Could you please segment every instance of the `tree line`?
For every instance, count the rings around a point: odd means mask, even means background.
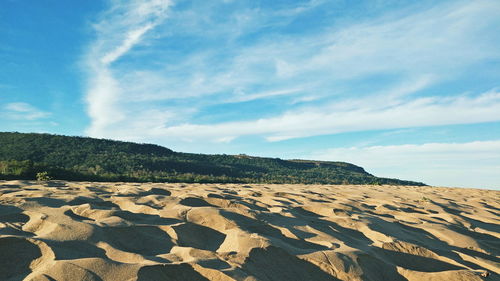
[[[320,184],[382,184],[405,185],[423,185],[423,183],[376,177],[368,173],[362,168],[349,163],[300,160],[284,160],[277,158],[252,157],[245,155],[212,155],[175,152],[167,148],[151,144],[144,144],[83,137],[74,137],[45,134],[8,133],[0,133],[0,179],[35,179],[37,173],[46,172],[52,179],[96,181],[168,182],[209,183],[285,183]]]

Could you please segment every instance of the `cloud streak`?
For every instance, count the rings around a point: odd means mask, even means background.
[[[3,117],[14,120],[26,120],[31,121],[45,118],[50,117],[51,113],[40,110],[33,106],[27,103],[21,102],[17,102],[13,103],[9,103],[3,106],[3,111],[1,114]]]
[[[87,110],[92,122],[87,131],[89,135],[102,137],[109,136],[104,133],[108,128],[125,119],[127,114],[125,108],[119,104],[122,98],[123,90],[114,76],[112,64],[125,55],[136,45],[140,43],[146,33],[162,22],[166,17],[166,12],[171,4],[170,0],[152,0],[148,1],[127,1],[123,2],[113,1],[108,11],[104,12],[99,21],[93,25],[96,32],[96,39],[92,44],[89,52],[86,56],[84,65],[89,70],[88,89],[86,94]]]
[[[204,139],[208,138],[233,137],[249,135],[265,135],[269,141],[279,141],[292,138],[306,137],[324,134],[333,134],[358,131],[384,129],[396,129],[401,128],[475,123],[496,121],[500,121],[500,91],[491,91],[475,97],[464,96],[441,98],[434,97],[395,102],[392,106],[375,99],[368,99],[361,103],[356,100],[351,104],[346,102],[343,109],[334,103],[327,106],[318,107],[302,110],[287,112],[280,116],[276,117],[243,122],[231,122],[208,125],[195,125],[187,124],[163,128],[159,128],[155,133],[165,136],[199,138]]]
[[[102,64],[107,65],[115,61],[124,54],[131,49],[134,45],[138,43],[143,35],[148,31],[154,27],[154,24],[149,23],[137,29],[129,31],[124,40],[122,44],[110,52],[105,54],[102,58],[101,61]]]

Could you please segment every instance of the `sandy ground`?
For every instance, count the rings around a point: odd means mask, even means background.
[[[64,182],[41,183],[22,181],[0,181],[0,280],[35,280],[39,281],[88,280],[287,280],[500,280],[500,191],[423,187],[298,185],[175,184]]]

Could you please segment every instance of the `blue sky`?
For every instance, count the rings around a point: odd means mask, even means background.
[[[421,181],[435,185],[493,188],[500,188],[500,1],[333,1],[320,0],[286,1],[227,0],[215,1],[148,0],[140,1],[28,1],[6,0],[0,3],[0,131],[43,132],[156,143],[178,151],[234,154],[243,153],[260,156],[347,161],[361,166],[375,175]]]

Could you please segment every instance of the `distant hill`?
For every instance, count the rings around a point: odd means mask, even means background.
[[[70,180],[152,182],[201,182],[268,183],[338,184],[380,184],[403,185],[424,185],[424,183],[376,177],[368,173],[361,167],[343,162],[310,161],[306,160],[284,160],[276,158],[255,157],[244,155],[212,155],[175,152],[167,148],[151,144],[142,144],[84,137],[75,137],[45,134],[0,132],[0,179],[34,179],[37,172],[47,172],[53,179]]]

